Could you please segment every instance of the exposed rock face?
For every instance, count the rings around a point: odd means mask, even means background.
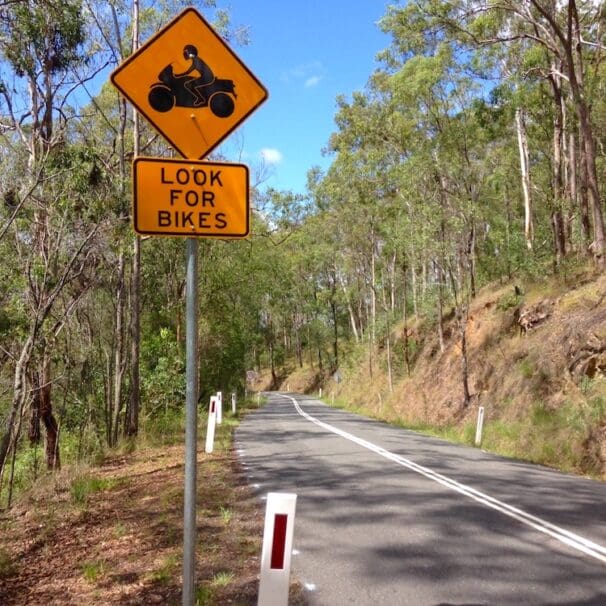
[[[550,299],[545,299],[532,306],[522,307],[517,310],[517,324],[519,325],[521,333],[525,334],[529,331],[549,318],[552,314],[555,303],[556,302]]]
[[[589,337],[584,345],[575,351],[569,353],[570,362],[567,369],[577,383],[583,376],[593,378],[598,374],[606,375],[606,339],[603,339],[594,334]]]

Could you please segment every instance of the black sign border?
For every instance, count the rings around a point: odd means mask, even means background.
[[[110,77],[112,83],[129,102],[178,153],[185,159],[193,159],[200,160],[207,156],[217,147],[232,133],[264,102],[268,99],[269,93],[265,87],[231,48],[227,44],[223,39],[195,8],[188,7],[151,37],[134,53],[123,62],[112,73]],[[147,114],[115,80],[117,75],[151,46],[160,37],[189,13],[194,13],[207,27],[224,49],[238,61],[241,66],[265,93],[264,97],[256,104],[217,141],[196,158],[189,158],[155,123],[153,119]]]

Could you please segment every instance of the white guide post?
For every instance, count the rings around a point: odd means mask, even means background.
[[[222,392],[218,391],[216,395],[217,401],[217,424],[220,425],[222,424]]]
[[[481,444],[482,438],[483,425],[484,417],[484,407],[480,406],[478,410],[478,415],[476,432],[475,439],[475,445],[478,446]]]
[[[214,440],[215,430],[217,415],[217,400],[216,396],[211,396],[210,401],[208,418],[207,431],[205,450],[206,453],[212,453],[214,448]]]
[[[236,403],[236,393],[234,392],[232,392],[231,396],[232,410],[232,414],[235,415],[236,413],[237,406]]]
[[[263,541],[258,606],[287,606],[294,527],[295,512],[297,495],[288,493],[268,493],[267,500]]]

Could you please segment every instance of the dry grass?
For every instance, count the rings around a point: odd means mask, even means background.
[[[64,470],[22,497],[18,505],[0,520],[0,602],[3,606],[108,605],[181,604],[181,580],[183,495],[183,444],[145,449],[129,454],[110,458],[99,468]],[[228,416],[218,428],[215,453],[208,455],[199,450],[197,554],[197,601],[198,605],[256,604],[263,523],[262,505],[247,485],[231,447],[231,432],[235,423]],[[293,582],[293,604],[304,604],[300,586]],[[203,438],[205,428],[203,422],[198,431]]]

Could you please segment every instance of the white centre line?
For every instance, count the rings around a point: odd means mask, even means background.
[[[309,421],[337,435],[369,450],[397,464],[407,468],[432,480],[475,501],[500,512],[581,552],[606,564],[606,547],[598,544],[583,537],[510,505],[425,467],[419,465],[408,459],[390,452],[385,449],[319,420],[302,410],[297,401],[292,396],[285,396],[292,401],[298,413]]]

